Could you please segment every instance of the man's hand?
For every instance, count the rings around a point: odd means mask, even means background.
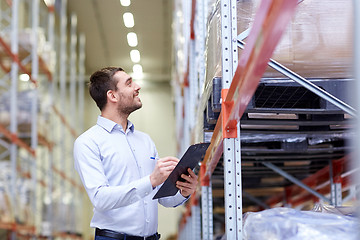
[[[154,170],[150,176],[150,181],[152,185],[153,188],[163,183],[167,178],[173,170],[178,163],[179,161],[179,159],[174,157],[165,157],[158,160],[157,159],[156,165]]]
[[[186,182],[178,181],[176,182],[176,186],[179,190],[180,188],[180,193],[185,197],[187,197],[195,192],[198,182],[198,178],[194,172],[189,168],[188,167],[188,171],[189,175],[183,174],[181,176],[185,181]]]

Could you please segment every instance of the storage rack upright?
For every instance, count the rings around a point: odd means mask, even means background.
[[[251,209],[256,210],[283,205],[285,200],[294,207],[304,206],[306,202],[320,199],[334,205],[341,205],[342,200],[354,198],[354,185],[350,179],[355,171],[347,169],[350,159],[346,154],[353,150],[342,142],[351,140],[354,134],[341,129],[346,125],[353,127],[351,117],[357,113],[350,105],[340,99],[346,99],[345,92],[352,79],[326,79],[318,81],[309,81],[294,73],[282,65],[272,60],[268,64],[286,77],[286,81],[280,79],[278,87],[305,89],[319,99],[325,99],[329,103],[314,110],[289,109],[266,111],[255,106],[254,94],[259,81],[252,81],[242,75],[242,71],[238,71],[230,80],[237,82],[229,89],[230,95],[223,91],[221,98],[214,96],[219,94],[219,79],[215,79],[207,85],[203,85],[204,70],[200,66],[206,62],[206,56],[200,49],[206,48],[205,39],[202,29],[211,21],[206,18],[207,8],[212,8],[207,1],[175,2],[177,20],[174,25],[174,35],[181,35],[180,40],[175,45],[175,67],[174,82],[179,144],[179,156],[189,143],[208,141],[212,134],[211,144],[201,167],[201,191],[193,196],[180,223],[180,239],[197,239],[199,226],[202,230],[202,239],[213,239],[213,228],[219,217],[213,205],[219,205],[218,196],[225,196],[225,231],[227,239],[242,239],[241,209],[244,204],[249,206],[249,200],[259,206]],[[308,172],[299,171],[300,175],[293,171],[296,177],[282,170],[290,167],[277,167],[278,163],[271,163],[278,157],[280,162],[285,162],[281,156],[266,156],[257,155],[253,156],[261,166],[249,167],[249,160],[254,151],[246,141],[244,149],[240,150],[240,139],[227,148],[226,137],[221,132],[238,128],[239,122],[244,121],[243,125],[278,124],[304,124],[300,126],[317,126],[321,129],[324,124],[339,126],[339,139],[331,140],[329,149],[311,149],[309,156],[300,155],[299,159],[306,159],[317,164],[311,165]],[[240,50],[244,47],[243,36],[247,37],[247,46],[255,39],[261,42],[260,38],[256,38],[256,28],[248,29],[238,36],[236,30],[226,25],[224,18],[236,17],[236,13],[227,12],[223,7],[236,8],[236,1],[220,1],[222,26],[221,31],[223,37],[226,31],[234,30],[233,36],[222,39],[222,87],[226,86],[226,71],[226,60],[231,59],[224,50],[231,48],[225,44],[235,44]],[[274,26],[285,31],[286,22],[276,22],[277,17],[285,17],[289,20],[297,2],[267,1],[273,8],[273,12],[266,13],[268,5],[262,3],[255,22],[268,17],[267,23],[273,21],[274,25],[269,24],[263,27],[261,36],[274,34]],[[241,177],[241,173],[251,172],[255,175],[264,173],[272,180],[276,174],[282,174],[282,189],[277,186],[268,189],[274,191],[266,199],[253,196],[249,191],[249,182],[241,183],[241,179],[253,180],[249,174]],[[250,120],[249,114],[268,114],[278,110],[281,116],[289,113],[306,114],[312,117],[309,121],[298,122],[277,120]],[[253,55],[249,61],[256,67],[256,61],[266,64],[271,56],[264,53],[259,56]],[[291,143],[284,141],[282,147],[285,153],[295,149]],[[332,133],[310,132],[309,130],[307,136],[319,134],[319,139],[329,134],[330,138]],[[221,114],[216,111],[209,112],[222,99]],[[260,90],[272,85],[262,78]],[[266,46],[273,50],[277,44],[273,39]],[[300,162],[294,156],[286,155],[291,161]],[[246,45],[239,62],[244,61]],[[258,183],[263,190],[267,191],[266,185]],[[233,164],[230,168],[224,159],[229,160]],[[230,115],[230,120],[224,121],[224,115]],[[271,174],[265,168],[270,168],[275,174]],[[247,65],[240,70],[252,69]],[[334,85],[344,93],[334,90]],[[196,98],[187,95],[190,91]],[[301,189],[305,189],[310,194],[305,194]],[[227,157],[226,149],[232,153]],[[274,12],[279,15],[270,17]],[[241,157],[246,158],[239,164]],[[224,156],[221,158],[224,144]],[[226,193],[220,191],[223,186]],[[299,170],[306,166],[298,166]],[[202,217],[202,226],[200,220],[200,213]],[[214,130],[214,120],[217,124]],[[239,157],[239,162],[233,160]],[[319,182],[313,181],[319,177]],[[247,188],[241,190],[241,185]],[[237,132],[238,137],[243,133]],[[289,83],[293,79],[296,83]],[[260,152],[267,152],[258,148]],[[180,13],[177,11],[190,11]],[[226,185],[232,184],[233,188]],[[237,54],[233,57],[237,60]],[[219,184],[222,180],[224,185]],[[216,181],[214,186],[212,180]],[[343,4],[348,5],[349,1]]]
[[[72,143],[77,134],[74,128],[82,132],[83,124],[84,90],[84,51],[85,39],[83,35],[78,36],[76,28],[76,16],[72,14],[71,29],[71,43],[67,45],[67,20],[62,22],[61,43],[56,42],[56,30],[59,17],[55,12],[66,15],[66,1],[14,0],[10,1],[0,1],[0,50],[1,82],[0,95],[1,99],[0,110],[0,144],[1,170],[0,179],[1,183],[0,190],[1,199],[0,206],[0,232],[1,236],[13,239],[81,239],[81,230],[78,225],[81,221],[81,202],[83,191],[79,183],[79,179],[75,179],[71,173],[72,165]],[[26,82],[18,82],[20,74],[26,74],[30,81]],[[64,109],[67,98],[71,99],[72,109]],[[59,66],[56,53],[60,53],[63,66]],[[66,85],[71,78],[71,91],[67,94]],[[71,50],[71,61],[67,59],[66,52]],[[59,216],[58,209],[62,209],[66,215]],[[70,77],[67,76],[66,65],[70,67]],[[59,81],[60,85],[61,98],[59,98]],[[64,116],[75,116],[70,119]],[[57,227],[63,225],[61,229]]]

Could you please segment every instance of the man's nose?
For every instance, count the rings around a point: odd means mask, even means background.
[[[140,85],[136,83],[135,84],[135,90],[138,91],[141,89]]]

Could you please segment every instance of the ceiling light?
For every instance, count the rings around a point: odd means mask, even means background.
[[[125,7],[129,6],[131,3],[131,1],[129,0],[120,0],[121,5]]]
[[[21,74],[19,77],[20,80],[25,82],[30,80],[30,78],[28,74]]]
[[[130,47],[136,47],[138,45],[138,41],[136,33],[132,32],[130,32],[127,34],[127,38],[128,44]]]
[[[44,4],[45,3],[47,7],[55,5],[54,4],[55,0],[44,0]]]
[[[134,18],[132,13],[128,12],[127,12],[123,14],[124,25],[128,28],[132,28],[134,25]]]
[[[143,70],[142,65],[138,64],[134,64],[133,67],[133,72],[136,73],[143,73]]]
[[[139,79],[143,77],[143,70],[141,65],[139,64],[135,64],[133,67],[133,78],[138,79]]]
[[[130,53],[131,60],[135,63],[141,62],[140,61],[140,52],[137,50],[131,50]]]

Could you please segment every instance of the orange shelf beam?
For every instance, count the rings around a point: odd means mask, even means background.
[[[318,186],[325,185],[315,190],[324,195],[330,193],[330,184],[324,184],[329,180],[330,168],[328,165],[310,176],[302,180],[304,184],[315,189]],[[286,188],[286,202],[294,206],[300,205],[305,202],[317,198],[305,190],[296,185],[292,185]],[[335,182],[341,182],[343,188],[347,187],[351,185],[353,176],[349,175],[342,178],[341,176],[344,172],[344,171],[350,163],[350,156],[346,156],[344,157],[333,161],[333,178]],[[268,199],[266,202],[269,206],[274,206],[284,201],[284,194],[279,194]]]
[[[8,129],[0,124],[0,132],[9,140],[13,143],[23,148],[29,152],[34,158],[35,156],[35,150],[33,149],[26,143],[19,138],[18,138],[16,134],[11,133]]]
[[[31,73],[30,72],[21,62],[18,55],[13,53],[11,50],[10,46],[6,43],[2,37],[0,37],[0,43],[3,47],[5,52],[13,61],[17,63],[21,71],[29,75],[30,79],[30,81],[34,83],[35,86],[37,86],[37,81],[31,77]],[[49,69],[41,56],[38,56],[40,70],[46,74],[48,78],[49,81],[52,81],[53,79],[51,71]],[[11,69],[8,67],[6,67],[1,61],[0,65],[2,69],[6,72],[10,72]]]
[[[11,49],[8,44],[4,41],[2,37],[0,37],[0,43],[3,47],[5,52],[6,52],[8,56],[10,56],[13,61],[17,63],[21,71],[29,75],[31,83],[32,81],[36,87],[37,85],[37,81],[33,79],[32,80],[31,74],[22,64],[17,54],[14,54],[11,50]]]

